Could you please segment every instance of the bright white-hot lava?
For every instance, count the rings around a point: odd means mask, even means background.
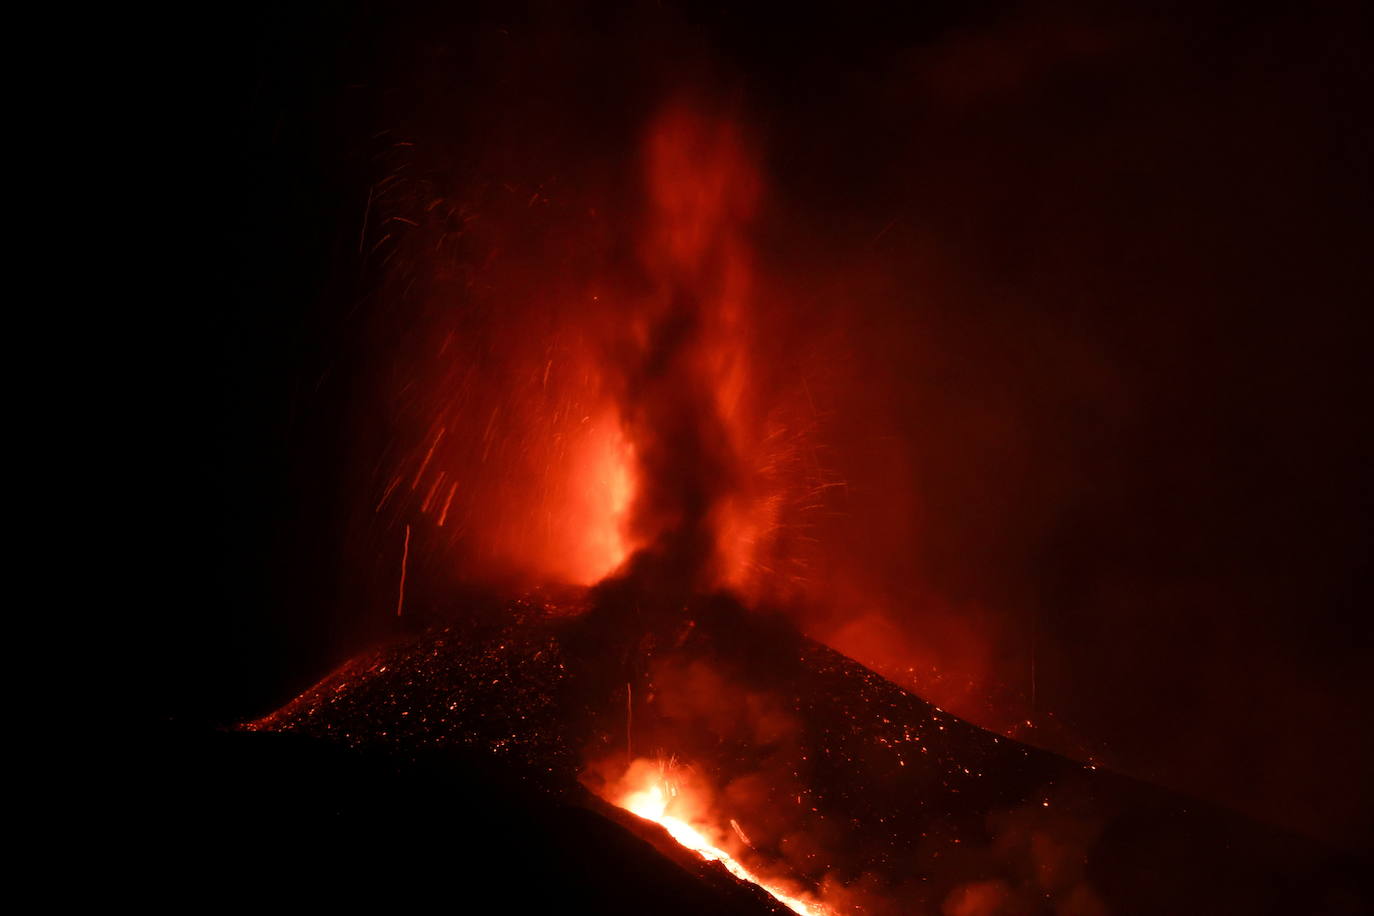
[[[702,831],[675,813],[680,808],[678,787],[664,776],[647,767],[635,766],[626,776],[626,790],[614,803],[638,816],[661,825],[681,845],[692,850],[708,861],[719,861],[737,878],[757,885],[783,904],[802,916],[832,916],[832,911],[821,904],[789,895],[773,884],[753,873],[727,852],[713,844]]]

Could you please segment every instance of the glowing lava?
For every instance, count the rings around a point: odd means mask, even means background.
[[[678,815],[686,808],[678,785],[643,761],[635,761],[624,781],[628,788],[614,803],[640,817],[658,823],[681,845],[695,852],[707,861],[718,861],[736,878],[756,885],[793,911],[804,916],[830,916],[832,911],[820,904],[792,896],[752,872],[727,852],[712,843],[702,831]]]

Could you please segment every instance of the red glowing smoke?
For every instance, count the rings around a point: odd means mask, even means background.
[[[644,130],[632,207],[616,215],[622,225],[602,226],[599,211],[577,231],[560,227],[558,240],[572,249],[551,252],[541,237],[524,266],[537,277],[577,259],[581,267],[543,287],[496,266],[485,284],[502,297],[498,308],[476,310],[486,323],[447,328],[423,369],[430,377],[405,389],[404,399],[426,423],[425,446],[402,458],[383,484],[378,510],[400,504],[425,516],[456,546],[452,561],[470,575],[513,574],[532,581],[590,584],[615,571],[635,550],[646,549],[669,562],[685,588],[727,587],[755,597],[780,593],[801,566],[805,516],[825,486],[825,471],[814,450],[815,408],[804,401],[807,383],[799,367],[776,364],[776,353],[759,343],[774,336],[775,311],[763,309],[749,231],[764,193],[756,154],[735,118],[680,101],[663,109]],[[436,323],[453,320],[447,302],[431,309]],[[452,284],[439,283],[435,298],[455,295]]]

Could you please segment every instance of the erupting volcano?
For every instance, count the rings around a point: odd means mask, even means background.
[[[595,269],[569,262],[565,286],[530,290],[518,276],[487,284],[484,325],[453,325],[430,341],[433,357],[402,390],[399,413],[417,430],[415,450],[390,453],[376,471],[375,515],[396,548],[386,554],[403,634],[353,660],[280,710],[246,726],[252,732],[286,732],[402,756],[458,747],[495,755],[537,796],[592,811],[639,837],[721,894],[720,912],[791,912],[807,915],[1054,913],[1076,916],[1171,911],[1258,912],[1310,892],[1277,876],[1311,852],[1289,837],[971,725],[800,632],[785,611],[826,583],[826,547],[814,520],[843,510],[844,484],[825,458],[825,391],[788,350],[799,334],[755,267],[750,227],[768,192],[743,116],[729,107],[686,98],[663,108],[644,132],[638,222],[624,227],[595,212],[574,218],[602,233]],[[450,585],[481,573],[520,596],[478,600]],[[459,228],[462,210],[442,196],[404,202]],[[384,224],[417,219],[376,199]],[[421,334],[452,320],[437,304]]]
[[[126,569],[140,659],[110,655],[135,681],[132,781],[108,780],[129,816],[108,821],[128,855],[111,887],[187,910],[242,895],[239,905],[613,916],[1089,916],[1353,914],[1370,911],[1372,614],[1369,398],[1370,205],[1366,30],[1361,4],[1329,0],[1282,9],[1212,0],[1177,6],[1025,0],[782,7],[675,0],[384,4],[342,2],[219,9],[192,37],[213,81],[175,62],[151,72],[188,95],[158,114],[173,143],[135,144],[173,202],[121,209],[150,218],[128,263],[188,275],[165,284],[165,316],[128,318],[152,359],[110,347],[121,368],[149,366],[144,386],[111,406],[136,475],[108,474],[129,507],[105,518],[154,522]],[[148,405],[165,448],[128,433],[129,406]],[[213,121],[197,143],[180,126],[197,111]],[[104,705],[127,717],[120,684]]]

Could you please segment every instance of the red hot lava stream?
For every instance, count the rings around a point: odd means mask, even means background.
[[[708,825],[691,823],[690,801],[667,767],[658,766],[647,760],[638,760],[633,763],[622,782],[619,796],[612,799],[614,803],[640,817],[661,825],[676,842],[708,861],[718,861],[737,879],[757,885],[781,903],[802,916],[830,916],[834,912],[818,902],[788,893],[777,883],[755,874],[728,852],[713,843],[706,835],[712,830]]]

